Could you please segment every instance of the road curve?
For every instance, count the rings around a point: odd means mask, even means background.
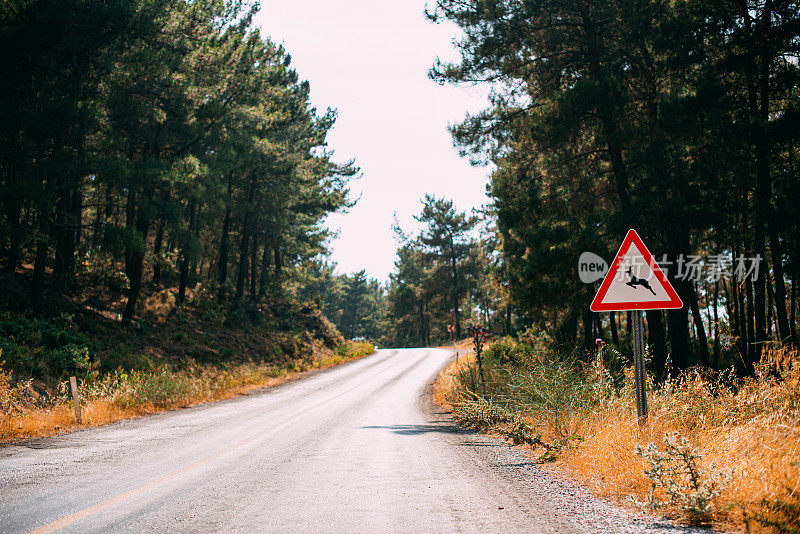
[[[653,532],[676,528],[652,523],[595,500],[530,464],[521,452],[491,438],[459,430],[446,415],[433,410],[425,391],[440,369],[454,356],[451,351],[438,349],[381,350],[372,356],[252,395],[21,444],[0,449],[0,531],[5,532],[596,532],[600,531]]]

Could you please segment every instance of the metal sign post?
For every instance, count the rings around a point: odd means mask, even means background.
[[[482,392],[483,396],[486,397],[486,390],[482,362],[482,348],[486,337],[487,327],[480,325],[468,327],[468,331],[473,334],[473,339],[481,384]]]
[[[646,382],[646,371],[644,354],[645,350],[643,319],[643,312],[639,310],[632,311],[632,329],[634,361],[635,389],[638,421],[640,425],[646,424],[648,417],[648,412]]]
[[[452,339],[453,349],[456,354],[456,361],[458,361],[458,352],[456,348],[455,326],[451,324],[448,324],[447,327],[448,332],[452,334]]]

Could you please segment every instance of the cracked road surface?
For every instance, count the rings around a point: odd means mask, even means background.
[[[452,351],[440,349],[380,350],[369,357],[247,396],[44,439],[33,440],[0,449],[0,532],[464,532],[663,532],[683,529],[634,515],[588,496],[585,492],[530,463],[524,453],[497,440],[456,428],[448,415],[433,407],[426,391],[440,369],[454,357]]]

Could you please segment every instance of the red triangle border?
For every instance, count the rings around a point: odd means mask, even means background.
[[[630,229],[626,235],[612,264],[590,306],[592,312],[664,309],[675,309],[683,307],[683,302],[660,268],[653,259],[651,254],[635,230]],[[660,283],[668,294],[670,300],[643,302],[626,302],[604,303],[604,299],[610,286],[617,274],[624,258],[633,243],[634,243]]]

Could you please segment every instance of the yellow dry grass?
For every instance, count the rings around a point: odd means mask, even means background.
[[[10,374],[0,369],[0,399],[3,403],[3,410],[0,414],[0,444],[11,443],[20,439],[49,436],[80,429],[100,426],[118,421],[248,394],[297,379],[314,369],[331,367],[363,357],[373,352],[370,345],[350,343],[343,352],[323,351],[321,362],[316,358],[312,368],[279,369],[267,364],[242,363],[223,372],[212,369],[197,370],[190,376],[181,374],[181,378],[191,381],[192,387],[188,394],[184,392],[162,403],[132,402],[128,398],[122,399],[118,391],[109,391],[106,395],[81,400],[82,424],[77,423],[72,403],[64,402],[44,407],[25,406],[18,402],[12,405],[15,395],[20,397],[24,389],[11,384]]]
[[[746,421],[706,421],[696,425],[686,418],[685,409],[663,395],[657,393],[651,398],[653,407],[648,424],[643,428],[638,427],[633,410],[620,409],[590,414],[575,414],[572,422],[578,434],[587,437],[581,444],[564,452],[555,465],[559,470],[585,485],[599,496],[626,501],[631,495],[643,502],[647,500],[651,486],[645,476],[643,459],[634,453],[636,445],[656,442],[661,448],[666,432],[677,432],[688,439],[702,456],[701,467],[733,470],[733,476],[727,488],[718,499],[715,520],[718,526],[743,530],[773,532],[747,519],[763,511],[761,504],[763,500],[784,500],[789,496],[786,487],[796,488],[800,482],[796,463],[800,458],[800,429],[795,418],[779,413],[763,414]],[[766,387],[781,389],[787,386],[774,384]],[[667,515],[676,515],[676,510],[667,510]]]
[[[432,390],[434,401],[448,410],[453,410],[447,399],[450,393],[456,385],[455,379],[460,366],[475,363],[475,355],[472,351],[472,341],[468,339],[457,342],[455,346],[459,357],[442,370],[433,385]],[[441,348],[452,348],[452,345]]]
[[[533,414],[527,417],[531,425],[541,432],[546,442],[562,436],[566,432],[584,436],[582,443],[561,452],[556,462],[548,465],[602,497],[632,506],[631,496],[640,502],[646,502],[652,486],[644,474],[644,460],[635,454],[636,445],[654,442],[661,448],[666,432],[677,432],[688,439],[702,456],[701,467],[733,470],[733,478],[718,500],[714,520],[714,527],[729,530],[760,532],[780,532],[752,520],[754,515],[770,518],[776,516],[761,505],[766,500],[800,504],[800,393],[800,365],[797,354],[781,350],[769,355],[759,377],[744,382],[736,393],[711,395],[707,384],[698,377],[673,387],[650,392],[650,418],[646,426],[639,427],[632,402],[619,402],[597,407],[591,412],[574,412],[561,424],[559,436],[548,432],[548,421],[537,421]],[[457,366],[454,361],[439,377],[434,385],[435,400],[448,408],[447,400],[455,384]],[[783,364],[779,379],[768,373]],[[663,515],[677,517],[677,510],[665,508]],[[466,358],[459,365],[467,365]]]

